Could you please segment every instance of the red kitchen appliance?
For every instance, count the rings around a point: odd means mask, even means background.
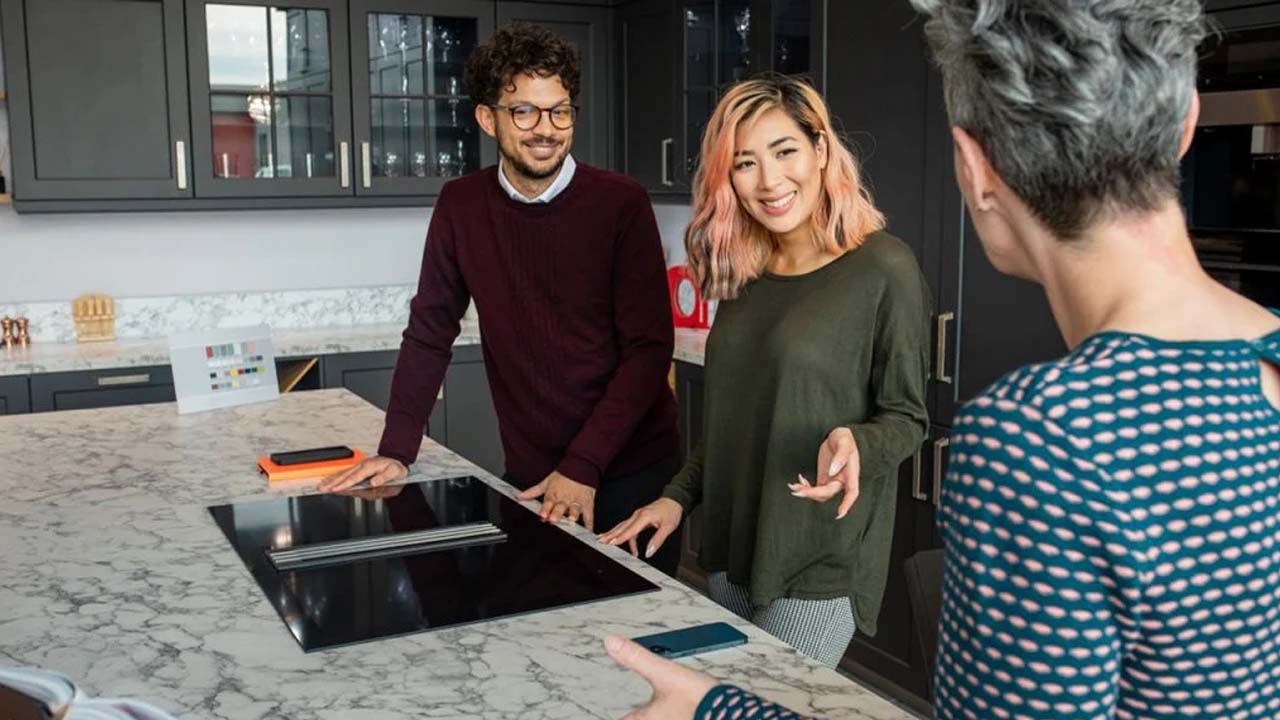
[[[675,326],[682,328],[710,328],[708,304],[701,294],[687,266],[680,265],[668,268],[668,280],[672,312]]]

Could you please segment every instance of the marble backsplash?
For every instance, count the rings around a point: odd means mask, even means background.
[[[118,339],[163,337],[176,332],[264,324],[276,329],[299,329],[406,322],[414,287],[407,284],[375,287],[126,298],[115,298],[115,334]],[[29,331],[33,343],[59,343],[76,341],[70,300],[49,302],[13,303],[0,301],[0,315],[23,316],[29,318]]]

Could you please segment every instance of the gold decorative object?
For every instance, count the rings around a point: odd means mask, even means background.
[[[6,315],[0,321],[0,326],[3,330],[3,344],[6,350],[12,347],[15,341],[13,330],[13,319]]]
[[[115,339],[114,330],[114,301],[106,294],[88,293],[76,298],[73,302],[72,313],[78,342],[110,341]]]
[[[17,331],[15,335],[16,340],[19,345],[24,347],[29,345],[30,339],[28,329],[29,319],[23,316],[16,319]]]

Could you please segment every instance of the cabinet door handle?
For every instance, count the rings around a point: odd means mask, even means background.
[[[937,314],[936,321],[936,335],[935,368],[934,376],[937,381],[942,383],[951,384],[953,379],[946,371],[948,349],[947,334],[947,326],[955,317],[954,311]]]
[[[940,503],[942,487],[943,472],[942,451],[948,447],[950,442],[949,437],[943,437],[933,442],[933,504],[937,507]]]
[[[340,181],[341,187],[345,189],[350,187],[350,168],[349,143],[345,141],[340,143]]]
[[[366,142],[361,142],[361,149],[362,175],[362,187],[367,188],[371,187],[371,156],[370,143]]]
[[[674,141],[674,138],[666,138],[661,141],[661,185],[669,187],[675,185],[669,178],[669,150]]]
[[[177,186],[179,190],[186,190],[188,185],[185,141],[180,140],[175,142],[175,148],[176,174]]]
[[[928,496],[924,493],[921,485],[922,475],[922,459],[923,447],[917,449],[912,458],[912,495],[915,500],[922,501],[928,501]]]
[[[108,376],[95,378],[97,385],[101,387],[143,384],[150,382],[150,377],[149,373],[140,373],[142,374]]]

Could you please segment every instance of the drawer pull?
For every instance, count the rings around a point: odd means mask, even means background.
[[[671,146],[674,142],[674,138],[665,138],[660,142],[661,162],[661,185],[668,187],[675,185],[669,178],[669,162],[668,158]]]
[[[141,384],[150,383],[150,373],[141,373],[139,374],[110,376],[100,377],[96,379],[97,385],[102,387]]]
[[[921,485],[922,475],[922,454],[923,448],[918,448],[912,457],[912,496],[915,500],[922,501],[927,501],[929,498],[924,492]]]
[[[945,312],[936,316],[936,336],[935,365],[934,376],[938,382],[949,384],[953,382],[952,376],[948,375],[946,370],[948,349],[947,328],[948,324],[955,319],[955,312]]]
[[[340,143],[339,158],[340,156],[340,186],[345,189],[350,187],[350,163],[349,146],[348,142],[344,141]]]
[[[943,479],[943,464],[942,453],[950,444],[949,436],[936,440],[933,445],[933,503],[935,507],[940,505]]]
[[[187,175],[187,162],[185,145],[185,141],[175,141],[175,158],[176,164],[177,186],[179,190],[186,190],[188,186]]]
[[[371,187],[372,172],[371,163],[371,150],[369,142],[361,142],[361,165],[362,187],[367,188]]]

